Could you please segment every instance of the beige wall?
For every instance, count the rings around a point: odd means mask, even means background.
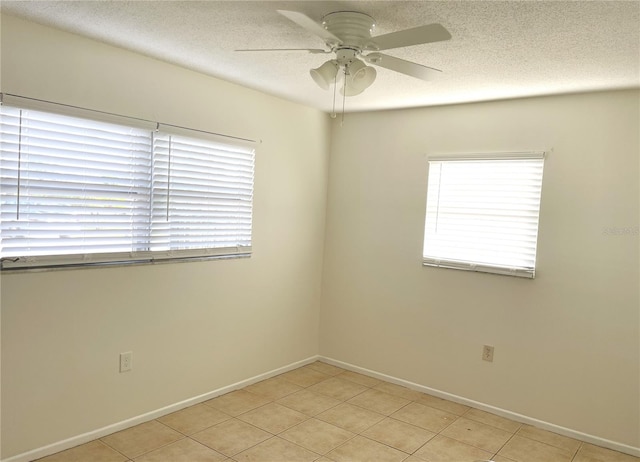
[[[326,356],[571,429],[636,447],[640,446],[640,391],[638,218],[639,206],[639,94],[636,90],[375,113],[348,114],[343,127],[333,126],[325,254],[320,352]],[[428,154],[534,150],[553,149],[545,164],[538,248],[537,275],[535,280],[425,267],[421,263]],[[495,359],[492,364],[481,360],[482,344],[495,345]],[[633,234],[607,235],[605,229],[633,227]]]
[[[8,17],[2,17],[2,91],[190,127],[263,140],[256,155],[253,256],[249,259],[117,268],[2,275],[2,437],[4,458],[145,413],[225,386],[317,354],[321,272],[329,138],[328,118],[324,113],[86,39]],[[133,350],[133,372],[118,374],[118,354]]]

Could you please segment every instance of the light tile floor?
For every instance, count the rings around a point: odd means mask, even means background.
[[[465,462],[491,460],[498,462],[640,462],[638,458],[582,442],[481,411],[320,362],[311,364],[177,412],[42,459],[41,462],[308,462],[352,462],[361,461],[384,462]]]

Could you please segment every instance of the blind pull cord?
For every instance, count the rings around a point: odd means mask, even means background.
[[[18,149],[18,161],[17,184],[16,207],[16,220],[19,220],[20,216],[20,210],[21,176],[21,160],[22,138],[22,124],[23,112],[24,111],[20,110],[19,126]]]
[[[166,221],[169,222],[170,197],[171,187],[171,167],[172,155],[171,157],[172,151],[172,137],[170,134],[169,139],[168,164],[168,170],[167,189],[166,212]]]
[[[438,172],[439,176],[438,178],[437,207],[435,222],[435,231],[437,234],[438,230],[439,221],[440,203],[441,194],[442,180],[442,170],[445,166],[441,164]]]

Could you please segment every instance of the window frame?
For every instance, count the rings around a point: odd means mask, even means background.
[[[550,151],[544,150],[536,151],[512,152],[473,153],[459,154],[441,154],[428,156],[426,201],[425,206],[425,216],[423,232],[423,251],[422,258],[423,266],[444,268],[521,277],[535,279],[536,267],[537,249],[542,201],[543,177],[545,162]],[[520,160],[537,160],[541,161],[538,191],[535,231],[534,248],[532,253],[533,265],[528,267],[508,265],[495,262],[482,262],[471,259],[463,259],[427,254],[427,245],[429,221],[429,195],[430,189],[429,178],[432,161],[441,163],[454,162],[509,161],[518,161]]]
[[[42,112],[49,114],[108,123],[134,129],[148,131],[150,139],[150,148],[147,155],[152,170],[156,155],[153,137],[159,134],[187,138],[222,149],[226,147],[233,151],[237,150],[243,158],[248,160],[250,167],[244,166],[243,178],[245,182],[243,226],[248,228],[248,246],[246,237],[237,245],[212,246],[180,249],[176,248],[166,248],[162,250],[152,250],[154,190],[153,171],[148,186],[148,218],[148,227],[144,232],[145,247],[133,251],[68,253],[37,255],[27,253],[21,256],[15,256],[15,251],[8,256],[0,254],[0,271],[23,270],[40,270],[109,265],[123,265],[178,261],[189,261],[210,259],[246,258],[251,256],[252,250],[251,243],[253,231],[253,202],[256,141],[249,139],[203,131],[183,127],[65,105],[0,93],[0,105],[12,108]],[[0,252],[2,249],[3,227],[0,223]],[[4,162],[6,158],[3,145],[0,159]],[[229,184],[234,185],[238,178],[230,178]],[[221,220],[229,218],[223,214]],[[250,189],[247,195],[247,183]],[[225,182],[222,188],[227,187]]]

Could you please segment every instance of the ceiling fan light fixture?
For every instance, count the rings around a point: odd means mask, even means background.
[[[335,60],[331,60],[326,62],[318,68],[310,70],[310,74],[314,81],[324,90],[328,90],[331,84],[333,84],[339,69],[339,63]]]
[[[345,84],[341,91],[342,94],[346,96],[354,96],[359,94],[372,85],[376,78],[377,74],[375,68],[368,66],[360,60],[356,59],[347,66],[347,74],[345,80]]]

